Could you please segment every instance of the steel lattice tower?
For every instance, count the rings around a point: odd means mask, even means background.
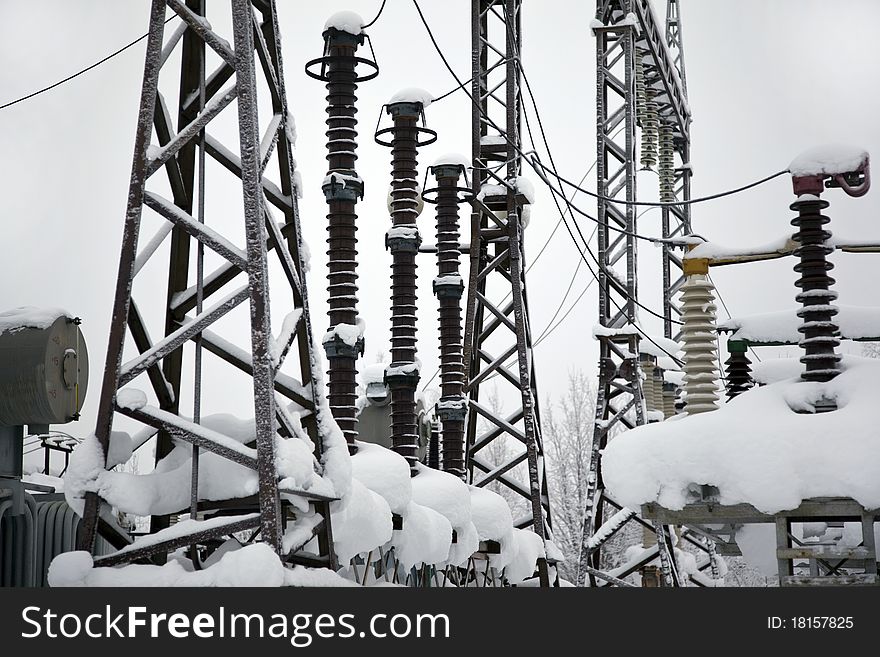
[[[545,472],[526,289],[523,238],[523,215],[529,201],[516,187],[521,171],[521,110],[519,54],[521,50],[521,0],[472,0],[472,101],[473,213],[471,218],[470,267],[463,359],[469,368],[468,384],[467,467],[471,483],[482,487],[496,480],[529,501],[530,514],[516,523],[519,527],[530,526],[544,540],[550,529],[550,509]],[[489,376],[497,376],[503,387],[518,395],[519,408],[502,418],[486,405],[480,390]],[[480,452],[493,442],[510,439],[525,448],[503,464],[493,464]],[[522,482],[512,470],[522,463],[528,464],[527,482]],[[540,584],[548,585],[547,563],[539,560]],[[478,418],[483,417],[491,428],[478,434]],[[515,355],[517,369],[511,372],[504,363]],[[501,129],[497,135],[490,132],[490,122]],[[495,186],[486,192],[483,185]]]
[[[597,52],[597,193],[606,199],[617,199],[626,203],[597,200],[599,279],[599,380],[581,556],[579,566],[579,583],[585,583],[588,574],[591,584],[616,582],[603,573],[602,545],[631,520],[651,528],[634,510],[626,509],[607,496],[602,479],[599,456],[612,433],[646,423],[639,356],[643,336],[638,325],[637,247],[636,194],[636,72],[638,67],[656,105],[660,130],[666,130],[681,161],[688,162],[690,113],[683,83],[683,56],[678,3],[670,0],[666,30],[659,24],[649,0],[598,0],[596,18],[603,25],[594,27]],[[683,279],[671,283],[672,269],[682,263],[664,246],[663,263],[665,334],[672,335],[673,296]],[[663,237],[670,237],[691,232],[687,206],[663,208]],[[659,538],[657,550],[646,559],[645,564],[659,556],[667,585],[677,581],[668,533],[653,526]],[[689,168],[674,169],[676,198],[690,198]]]
[[[198,458],[193,459],[191,514],[218,512],[212,521],[184,535],[156,539],[150,546],[96,558],[96,565],[111,565],[148,557],[159,558],[178,547],[200,545],[242,530],[257,530],[262,540],[289,561],[335,567],[329,511],[330,499],[279,487],[275,456],[277,439],[303,439],[303,428],[313,443],[318,462],[324,453],[326,405],[322,407],[305,282],[292,144],[294,129],[287,105],[275,0],[231,0],[234,46],[217,34],[205,18],[206,0],[153,0],[125,223],[107,355],[95,433],[106,459],[115,412],[159,431],[157,459],[169,453],[172,438],[192,443],[194,458],[203,449],[257,471],[259,494],[252,498],[211,502],[198,498]],[[185,344],[190,339],[209,351],[252,378],[256,436],[253,448],[199,425],[198,410],[193,421],[184,419],[179,403]],[[164,339],[153,343],[131,293],[135,277],[169,232],[164,228],[138,252],[143,210],[146,206],[172,225]],[[241,182],[246,248],[240,249],[204,221],[204,157],[208,155]],[[321,518],[314,531],[322,554],[318,558],[298,553],[299,545],[282,550],[282,532],[289,514],[281,496],[306,497]],[[273,339],[269,311],[268,254],[274,252],[292,292],[291,310],[279,341]],[[250,304],[250,351],[235,347],[210,331],[208,327],[246,301]],[[160,75],[170,55],[181,44],[180,94],[177,133],[159,87]],[[239,155],[207,132],[205,127],[235,100],[238,106]],[[143,373],[147,375],[159,405],[119,403],[119,391]],[[92,549],[104,504],[96,493],[87,493],[81,549]],[[150,177],[164,168],[173,196],[171,201],[146,188]],[[201,275],[202,248],[206,247],[227,261],[215,271]],[[278,371],[292,351],[298,352],[300,382]],[[163,43],[166,8],[172,9],[183,22]],[[190,281],[189,262],[192,238],[199,245],[199,271],[196,281]],[[258,126],[258,89],[272,117],[261,136]],[[205,69],[206,45],[220,57],[221,65],[207,76]],[[124,363],[126,326],[140,354]],[[282,397],[301,406],[302,429],[285,409]],[[201,401],[199,365],[195,365],[196,409]],[[279,184],[268,179],[274,156]],[[167,526],[169,516],[159,517],[152,530]],[[244,273],[246,280],[240,287],[228,285]],[[279,224],[273,213],[280,212],[284,220]],[[159,146],[150,144],[155,133]]]
[[[690,112],[687,102],[687,91],[682,24],[678,0],[667,0],[666,41],[678,79],[679,94],[668,94],[667,99],[677,95],[679,103],[671,102],[661,103],[660,114],[668,124],[672,124],[674,153],[677,159],[674,171],[673,196],[671,200],[679,201],[691,199],[690,134]],[[674,338],[673,321],[681,316],[681,308],[674,298],[685,281],[681,259],[673,253],[673,248],[667,242],[662,248],[664,336],[668,338]],[[666,206],[662,208],[662,238],[673,238],[691,235],[690,205]],[[663,71],[655,64],[653,78],[663,78]],[[669,83],[675,84],[674,78]]]

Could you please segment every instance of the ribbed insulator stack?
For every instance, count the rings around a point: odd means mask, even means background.
[[[831,302],[837,298],[837,293],[829,289],[835,280],[827,274],[834,266],[825,257],[834,250],[825,244],[832,234],[823,227],[831,220],[819,212],[829,206],[828,202],[812,195],[802,195],[789,207],[799,215],[790,222],[799,229],[791,238],[800,244],[793,252],[800,261],[793,267],[801,276],[794,284],[802,290],[795,299],[803,304],[797,314],[803,321],[798,330],[804,336],[799,343],[806,353],[799,360],[806,366],[800,377],[804,380],[825,382],[830,380],[840,373],[839,363],[841,356],[834,351],[839,344],[837,322],[833,319],[839,310]]]
[[[391,361],[384,378],[391,391],[391,427],[392,449],[408,460],[413,475],[418,459],[418,437],[416,407],[416,395],[419,378],[419,371],[416,359],[416,316],[417,312],[416,257],[421,240],[416,222],[420,209],[420,196],[417,174],[418,119],[422,114],[423,106],[421,102],[398,101],[387,104],[387,112],[392,116],[392,183],[390,204],[392,227],[386,234],[386,245],[392,254]]]
[[[662,386],[663,394],[663,409],[666,420],[676,414],[676,410],[675,406],[676,402],[676,387],[674,383],[668,382],[663,382]]]
[[[659,128],[659,161],[658,166],[659,188],[659,193],[660,201],[667,203],[674,201],[674,185],[675,181],[674,166],[674,157],[673,126],[669,123],[663,122]]]
[[[331,27],[324,31],[326,68],[319,79],[325,80],[327,88],[327,145],[328,174],[322,187],[328,206],[328,255],[329,329],[322,343],[329,363],[329,407],[348,443],[350,452],[354,454],[357,432],[356,399],[357,373],[356,362],[364,347],[362,338],[351,340],[358,330],[357,293],[357,226],[356,203],[363,195],[363,183],[355,170],[357,135],[356,125],[357,49],[364,41],[364,34],[357,35]]]
[[[642,127],[642,137],[641,150],[642,158],[641,163],[645,168],[649,168],[644,159],[645,155],[644,136],[644,132],[647,118],[646,111],[646,96],[645,73],[644,60],[648,53],[643,48],[635,48],[635,63],[634,76],[636,116],[638,124]]]
[[[663,369],[656,365],[652,377],[652,383],[655,407],[653,410],[663,413],[665,419],[665,412],[663,392]]]
[[[461,478],[465,477],[464,440],[467,403],[464,393],[465,376],[463,358],[461,302],[465,285],[459,272],[460,241],[459,210],[460,177],[464,172],[463,158],[442,158],[431,168],[437,183],[436,194],[437,220],[436,227],[438,274],[433,283],[434,292],[439,300],[440,343],[441,398],[438,404],[438,413],[442,421],[442,469]]]
[[[654,380],[654,373],[656,368],[655,359],[652,355],[642,353],[640,356],[640,367],[644,377],[642,381],[642,390],[645,403],[645,407],[647,411],[654,411],[658,410],[658,401],[655,395]]]
[[[644,170],[651,170],[657,163],[657,149],[659,134],[659,116],[658,105],[655,99],[655,91],[648,85],[645,86],[645,102],[644,119],[642,122],[641,145],[641,163]]]
[[[686,412],[691,415],[716,410],[718,399],[718,368],[717,364],[715,311],[713,287],[708,278],[708,262],[703,260],[684,260],[686,280],[682,288],[682,317],[683,325],[681,331],[684,354],[684,389],[686,393]]]
[[[741,340],[729,340],[727,346],[730,356],[725,363],[727,380],[726,393],[727,399],[731,400],[754,386],[754,382],[751,376],[750,360],[747,356],[747,344]]]
[[[441,430],[439,421],[435,419],[431,423],[431,430],[427,453],[426,465],[435,470],[440,469],[440,442]]]

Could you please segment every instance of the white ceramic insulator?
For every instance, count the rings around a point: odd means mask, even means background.
[[[663,380],[661,368],[656,368],[654,373],[653,380],[654,404],[654,410],[664,413],[665,418],[665,410],[663,394]]]
[[[691,415],[716,410],[719,397],[717,393],[719,372],[717,363],[715,311],[713,288],[706,275],[695,274],[688,277],[682,288],[682,318],[683,324],[681,333],[684,353],[684,388],[686,392],[686,412]]]
[[[645,403],[645,407],[647,411],[657,410],[657,405],[654,392],[653,381],[654,364],[649,360],[642,360],[641,365],[641,370],[643,375],[642,384],[642,390]]]
[[[663,391],[663,401],[664,403],[663,408],[666,419],[676,415],[675,404],[676,395],[674,391],[671,390],[667,391]]]

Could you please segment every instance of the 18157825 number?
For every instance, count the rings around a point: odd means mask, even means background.
[[[795,616],[788,619],[791,629],[851,629],[853,626],[853,617],[821,616],[809,616],[805,617],[799,616]]]

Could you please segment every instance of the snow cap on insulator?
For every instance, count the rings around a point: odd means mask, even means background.
[[[363,27],[366,23],[359,14],[349,10],[345,10],[336,13],[329,17],[325,23],[324,30],[333,29],[355,35],[360,35],[363,31]]]

